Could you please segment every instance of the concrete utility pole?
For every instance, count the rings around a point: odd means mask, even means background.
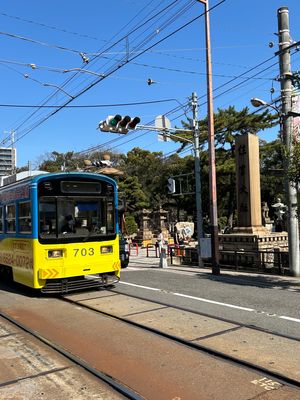
[[[288,176],[288,172],[290,163],[290,157],[293,151],[293,116],[291,115],[292,107],[292,81],[293,75],[291,69],[290,44],[289,15],[289,11],[287,7],[280,7],[277,12],[278,20],[279,57],[280,67],[281,96],[282,102],[282,111],[283,119],[282,123],[283,135],[283,142],[287,151],[287,155],[284,162],[285,185],[288,209],[288,215],[287,219],[288,229],[289,259],[289,267],[293,276],[300,276],[299,241],[299,232],[297,212],[297,192],[295,183],[291,182]]]
[[[214,123],[213,97],[212,78],[211,44],[210,37],[209,0],[197,0],[205,6],[205,21],[206,43],[206,64],[207,86],[207,107],[208,129],[209,169],[209,178],[210,200],[210,219],[211,237],[212,259],[212,272],[215,276],[220,274],[219,255],[218,219],[217,206],[216,170],[215,157],[215,146]]]
[[[198,106],[197,99],[197,94],[193,91],[191,102],[193,114],[193,126],[195,161],[195,172],[196,194],[196,202],[197,224],[197,235],[198,243],[197,247],[198,257],[198,262],[199,268],[203,266],[201,255],[201,238],[203,238],[203,223],[202,210],[201,187],[201,182],[200,159],[199,136]]]

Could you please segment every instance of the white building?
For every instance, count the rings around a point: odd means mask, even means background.
[[[6,175],[10,175],[14,173],[16,168],[16,149],[14,148],[4,148],[0,147],[0,176]]]

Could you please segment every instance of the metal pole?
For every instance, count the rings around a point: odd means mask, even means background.
[[[194,91],[192,94],[192,99],[191,103],[193,112],[193,119],[194,141],[195,163],[195,171],[196,193],[196,203],[197,225],[197,239],[198,243],[197,247],[198,259],[198,266],[201,267],[203,266],[201,255],[201,238],[203,238],[203,225],[202,210],[201,187],[201,183],[200,160],[199,135],[198,107],[197,95]]]
[[[212,259],[212,272],[215,276],[220,274],[219,257],[219,247],[218,226],[217,203],[216,175],[215,154],[214,120],[213,101],[212,78],[211,44],[210,39],[210,30],[209,7],[208,0],[205,0],[205,16],[206,38],[206,59],[207,81],[207,95],[208,117],[208,135],[209,157],[209,177],[210,199],[210,215],[211,237]]]
[[[297,192],[295,184],[289,180],[288,173],[290,162],[290,157],[293,151],[293,131],[292,127],[293,121],[293,117],[288,114],[292,109],[292,79],[290,49],[285,49],[290,46],[289,14],[288,7],[280,7],[277,12],[278,20],[279,56],[280,68],[281,93],[282,103],[282,110],[283,118],[282,122],[283,134],[283,142],[287,150],[287,154],[284,161],[285,185],[288,209],[287,223],[288,227],[289,262],[289,267],[293,276],[300,276],[299,245],[299,231],[297,213]]]

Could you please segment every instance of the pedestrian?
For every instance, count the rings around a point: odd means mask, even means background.
[[[161,250],[163,245],[164,245],[164,236],[162,230],[159,230],[159,233],[157,237],[157,244],[159,255],[161,254]]]

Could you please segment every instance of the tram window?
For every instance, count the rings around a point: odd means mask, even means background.
[[[31,227],[31,203],[29,202],[21,202],[23,203],[19,203],[19,229],[20,233],[31,233],[32,228]]]
[[[16,208],[15,204],[11,204],[6,206],[5,213],[6,219],[5,217],[6,225],[6,231],[10,233],[12,233],[16,232]]]
[[[48,237],[49,235],[56,236],[56,199],[44,197],[40,198],[39,207],[39,225],[40,235],[42,236],[46,236]]]
[[[109,214],[108,215],[106,198],[80,197],[76,198],[68,197],[66,198],[58,198],[58,232],[63,235],[83,237],[99,235],[104,235],[115,232],[113,212],[113,203],[111,203]],[[72,222],[72,226],[66,225],[70,222]]]
[[[3,207],[0,207],[0,232],[3,232]]]
[[[108,203],[107,206],[107,227],[108,233],[114,232],[114,210],[113,203]]]

